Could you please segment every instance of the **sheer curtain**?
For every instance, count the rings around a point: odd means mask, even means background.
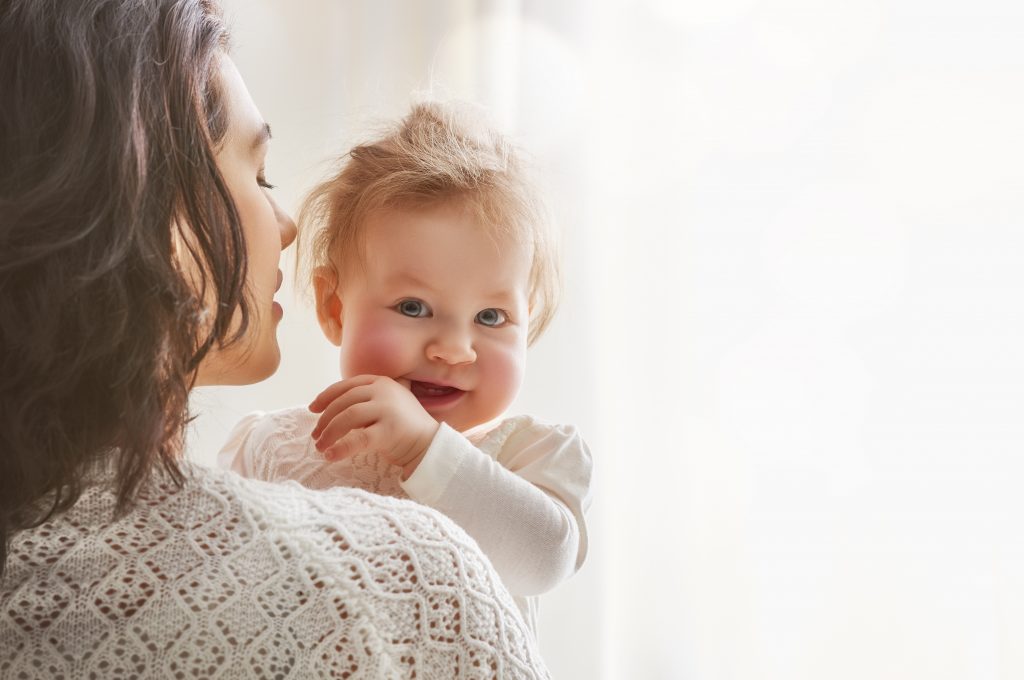
[[[1021,156],[1024,151],[1024,10],[1014,3],[820,0],[450,1],[231,0],[225,3],[235,27],[235,58],[276,137],[267,170],[283,204],[294,206],[331,159],[380,121],[402,114],[413,96],[457,97],[481,102],[536,157],[564,233],[567,291],[554,326],[531,352],[526,385],[513,409],[580,426],[596,454],[590,557],[580,574],[541,599],[541,646],[556,678],[830,678],[1010,679],[1024,677],[1024,505],[1017,490],[1024,476],[1024,248]],[[337,375],[334,350],[322,339],[307,306],[286,303],[282,370],[264,385],[199,393],[193,444],[208,461],[234,419],[248,411],[303,403]]]

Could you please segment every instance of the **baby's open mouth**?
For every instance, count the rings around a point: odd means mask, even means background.
[[[414,396],[419,399],[440,397],[452,395],[463,391],[455,387],[438,385],[432,383],[416,381],[412,381],[410,385],[410,389]]]

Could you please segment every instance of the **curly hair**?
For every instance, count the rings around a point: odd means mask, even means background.
[[[319,267],[332,267],[340,279],[363,249],[363,226],[369,214],[381,208],[413,208],[454,199],[474,210],[481,226],[496,235],[509,236],[530,246],[532,254],[529,288],[530,319],[528,337],[529,345],[541,336],[553,317],[558,301],[560,281],[558,253],[546,207],[532,184],[520,153],[507,138],[488,126],[483,117],[466,105],[440,102],[422,102],[413,106],[408,116],[373,140],[357,145],[344,157],[337,172],[312,190],[299,211],[300,266],[296,275],[308,281]]]
[[[184,430],[189,421],[188,398],[200,362],[213,346],[234,343],[245,334],[251,311],[245,297],[246,249],[238,213],[214,159],[227,130],[226,108],[217,73],[229,36],[214,0],[5,0],[0,7],[0,270],[0,575],[13,533],[37,525],[69,507],[81,496],[84,473],[96,468],[112,470],[121,511],[127,507],[153,471],[163,467],[179,485],[185,481],[180,459]],[[187,255],[198,265],[199,274],[186,274],[179,262]]]

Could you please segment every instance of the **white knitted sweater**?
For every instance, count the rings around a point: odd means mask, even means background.
[[[0,678],[400,678],[544,678],[548,676],[520,615],[496,573],[470,537],[440,513],[411,502],[348,489],[313,491],[294,483],[270,484],[241,478],[232,473],[188,465],[188,479],[181,491],[159,474],[124,516],[113,517],[115,496],[105,483],[93,483],[68,513],[15,535],[0,587]]]

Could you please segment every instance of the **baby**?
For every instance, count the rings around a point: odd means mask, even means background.
[[[544,215],[514,148],[501,136],[454,107],[431,103],[418,105],[395,128],[377,140],[353,148],[338,173],[313,191],[300,214],[300,239],[323,334],[340,349],[341,380],[327,388],[307,407],[249,415],[236,425],[220,455],[221,464],[244,475],[269,480],[294,479],[314,489],[345,485],[412,499],[447,514],[478,542],[515,598],[529,626],[536,632],[536,598],[579,570],[588,549],[584,513],[588,505],[592,456],[574,427],[546,425],[527,415],[500,419],[517,394],[523,380],[527,347],[543,333],[553,314],[559,281],[557,260]]]

